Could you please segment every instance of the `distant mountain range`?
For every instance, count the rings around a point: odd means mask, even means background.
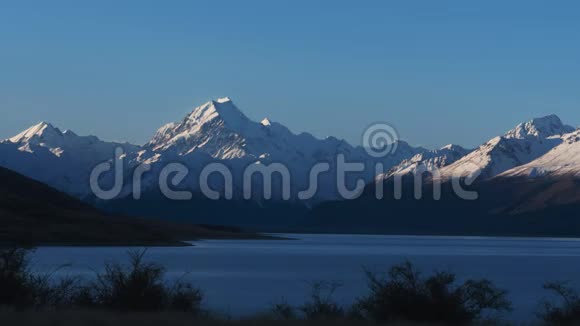
[[[353,201],[332,201],[317,206],[303,221],[303,227],[311,232],[366,232],[410,234],[553,236],[580,236],[580,131],[563,124],[558,117],[552,115],[520,124],[505,134],[494,138],[462,157],[455,155],[448,159],[449,151],[443,152],[434,160],[433,153],[402,162],[389,173],[378,177],[373,184],[368,185],[364,195]],[[458,195],[451,181],[451,176],[459,176],[458,181],[475,172],[480,174],[471,185],[463,184],[462,189],[478,194],[476,200],[466,200]],[[382,200],[375,199],[375,189],[379,184],[386,190]],[[420,187],[421,199],[415,199],[416,179],[420,174],[422,182]],[[395,194],[397,174],[402,182],[402,192],[397,200]],[[435,195],[438,184],[440,188],[439,199]],[[439,168],[436,173],[431,173],[434,167]],[[416,168],[420,163],[424,165],[423,169]],[[355,224],[351,216],[357,216]]]
[[[130,171],[140,164],[149,164],[153,171],[146,176],[144,192],[154,191],[159,172],[167,163],[178,162],[183,163],[193,171],[199,171],[209,163],[218,161],[226,164],[233,173],[235,180],[234,185],[241,183],[242,172],[249,164],[261,164],[282,163],[291,171],[292,197],[308,187],[310,168],[321,161],[331,164],[330,173],[321,174],[320,188],[314,201],[337,199],[335,172],[337,154],[343,154],[347,162],[363,162],[368,168],[363,177],[368,183],[374,176],[374,163],[381,162],[387,169],[427,149],[413,147],[402,141],[397,141],[397,151],[383,158],[374,158],[361,147],[355,147],[342,140],[333,137],[318,139],[307,133],[295,134],[281,124],[264,119],[260,122],[251,121],[237,108],[229,98],[222,98],[197,107],[181,121],[162,126],[148,143],[142,146],[101,141],[95,136],[78,136],[71,131],[62,131],[46,122],[33,126],[19,134],[0,143],[0,165],[50,185],[62,191],[80,198],[91,197],[91,191],[88,180],[92,169],[101,162],[112,161],[115,156],[115,148],[122,147],[126,171]],[[195,191],[199,183],[192,172],[189,179],[183,182]],[[132,180],[127,180],[126,190],[118,198],[130,195]],[[353,187],[354,181],[350,181],[349,186]],[[260,188],[258,183],[254,189]]]
[[[369,209],[358,206],[371,200],[370,190],[379,183],[390,186],[397,175],[406,179],[418,173],[427,175],[423,184],[428,190],[435,181],[443,183],[443,189],[450,189],[448,184],[453,176],[466,177],[478,173],[475,186],[481,193],[478,209],[489,215],[529,214],[555,207],[569,207],[580,202],[575,180],[580,176],[580,133],[554,115],[534,119],[520,124],[503,135],[494,137],[474,150],[455,145],[448,145],[436,150],[415,147],[396,139],[396,151],[383,157],[375,157],[362,148],[333,137],[319,139],[307,133],[295,134],[281,124],[265,119],[260,122],[251,121],[226,97],[198,106],[182,120],[162,126],[148,143],[142,146],[123,143],[104,142],[93,136],[79,136],[71,131],[62,131],[48,123],[42,122],[0,143],[0,165],[46,184],[68,194],[113,211],[148,213],[152,216],[183,219],[206,223],[216,221],[220,224],[261,226],[265,229],[280,228],[301,230],[306,225],[322,229],[325,223],[336,224],[328,219],[330,214],[370,214]],[[282,203],[280,193],[275,193],[272,201],[261,200],[261,181],[254,181],[252,201],[242,200],[241,184],[245,168],[254,164],[268,165],[281,162],[288,168],[291,178],[291,200]],[[95,199],[89,185],[90,173],[98,163],[114,161],[116,148],[121,148],[125,185],[114,201],[102,202]],[[213,201],[203,198],[199,192],[198,172],[210,163],[222,163],[233,172],[234,200]],[[183,182],[183,188],[193,190],[194,196],[190,203],[177,203],[165,200],[159,192],[157,180],[164,166],[177,161],[193,171]],[[336,173],[338,155],[342,155],[347,162],[362,162],[366,171],[347,178],[346,188],[353,189],[359,177],[368,185],[362,197],[356,200],[339,201]],[[329,172],[318,176],[319,188],[314,198],[304,201],[299,198],[299,192],[309,187],[311,167],[320,162],[329,163]],[[133,180],[130,175],[140,164],[147,164],[152,170],[144,175],[143,202],[132,200]],[[369,206],[378,209],[404,206],[405,200],[395,204],[389,199]],[[253,215],[254,222],[238,222],[231,215]],[[223,193],[223,180],[218,179],[211,182],[212,187]],[[412,211],[421,214],[426,206],[417,200]],[[460,207],[465,207],[444,193],[444,202]],[[285,216],[283,223],[274,218],[267,221],[267,215]],[[108,175],[101,180],[105,184],[112,184],[112,177]],[[378,174],[374,168],[378,162],[385,169]],[[359,228],[372,230],[374,224],[370,222]],[[497,198],[499,188],[503,191],[502,201]],[[344,207],[340,213],[328,207]],[[351,220],[360,222],[359,217],[350,216]],[[388,233],[388,228],[374,230]]]

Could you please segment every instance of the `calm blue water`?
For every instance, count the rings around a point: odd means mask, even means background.
[[[265,310],[273,303],[283,300],[292,304],[304,303],[310,291],[310,283],[318,281],[340,281],[344,285],[335,292],[335,298],[342,303],[349,303],[367,292],[363,269],[379,272],[385,271],[394,264],[409,260],[426,273],[436,270],[449,270],[455,272],[461,280],[468,278],[489,278],[499,286],[508,289],[515,309],[510,318],[521,320],[532,320],[540,298],[550,296],[541,288],[544,282],[550,280],[570,280],[572,285],[580,285],[580,240],[572,239],[398,236],[344,235],[286,235],[300,240],[269,241],[213,240],[196,242],[194,247],[170,248],[148,248],[148,259],[162,264],[168,269],[168,277],[183,277],[203,289],[206,295],[206,307],[235,316],[250,314]],[[85,248],[81,247],[44,247],[37,250],[33,258],[35,270],[50,271],[64,263],[72,266],[61,270],[57,274],[79,275],[89,278],[108,261],[125,261],[127,248],[116,247]]]

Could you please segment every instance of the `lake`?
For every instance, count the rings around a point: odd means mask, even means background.
[[[572,285],[580,285],[580,239],[406,236],[352,235],[315,235],[293,234],[288,236],[298,240],[209,240],[196,242],[193,247],[157,247],[148,249],[147,259],[165,265],[170,278],[182,277],[204,290],[206,308],[235,316],[248,315],[265,310],[274,303],[283,301],[297,305],[306,302],[313,281],[337,281],[343,284],[335,293],[335,300],[345,304],[366,293],[365,269],[376,272],[386,272],[391,265],[409,260],[425,273],[437,270],[448,270],[456,273],[460,281],[469,278],[489,278],[498,286],[509,290],[514,309],[509,318],[520,320],[532,320],[540,299],[551,296],[541,288],[545,281],[570,280]],[[59,275],[79,275],[88,279],[108,261],[126,261],[126,247],[42,247],[37,249],[32,260],[34,270],[51,271],[64,263],[72,266],[57,271]]]

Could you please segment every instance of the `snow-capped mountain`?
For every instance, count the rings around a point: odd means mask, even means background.
[[[396,175],[407,175],[426,172],[430,172],[436,169],[440,169],[445,166],[449,165],[460,159],[471,151],[457,145],[449,144],[439,149],[426,151],[415,155],[409,159],[404,160],[386,173],[380,174],[376,177],[376,181],[386,180]]]
[[[560,177],[569,176],[580,177],[580,130],[574,131],[561,137],[562,142],[542,156],[524,165],[519,166],[502,173],[497,177],[522,177],[537,178],[546,176],[553,177]]]
[[[527,163],[543,155],[562,142],[561,135],[572,132],[575,128],[563,124],[557,116],[552,115],[534,119],[520,124],[502,136],[495,137],[467,155],[454,163],[442,168],[439,173],[444,180],[453,177],[462,177],[470,175],[479,170],[481,173],[477,180],[490,178],[510,169]]]
[[[113,160],[116,147],[122,147],[125,153],[137,152],[140,147],[133,145],[102,141],[94,136],[79,136],[68,130],[64,132],[48,123],[42,122],[27,129],[14,137],[0,142],[0,165],[47,184],[62,191],[81,198],[86,196],[90,193],[89,179],[90,173],[95,166],[101,162]]]
[[[558,116],[554,115],[549,115],[544,117],[533,119],[525,123],[521,123],[511,130],[506,133],[503,137],[510,139],[521,139],[540,138],[538,139],[546,138],[557,135],[561,135],[572,132],[576,129],[570,126],[564,125]]]
[[[81,198],[91,195],[89,176],[93,168],[100,163],[113,160],[116,148],[122,147],[126,182],[122,197],[132,193],[131,171],[140,164],[148,164],[152,169],[144,177],[142,191],[152,191],[159,186],[157,179],[167,163],[179,162],[187,166],[190,172],[186,180],[189,190],[199,190],[199,172],[209,163],[218,162],[227,166],[232,172],[235,192],[240,196],[245,169],[250,165],[282,163],[289,171],[292,198],[310,186],[311,168],[319,163],[329,163],[329,170],[318,176],[318,189],[315,201],[338,198],[336,157],[343,155],[346,162],[365,164],[365,172],[347,174],[346,187],[351,190],[361,178],[367,183],[373,180],[383,180],[394,175],[413,173],[417,171],[438,169],[442,179],[457,175],[465,176],[477,170],[482,170],[481,179],[495,176],[509,170],[509,175],[539,176],[549,173],[568,173],[575,170],[580,157],[580,149],[576,149],[578,136],[572,127],[564,125],[557,116],[551,115],[520,124],[502,136],[496,137],[472,151],[451,144],[436,150],[428,150],[399,141],[395,153],[379,158],[373,157],[363,148],[332,137],[319,139],[308,133],[295,134],[281,124],[265,119],[260,122],[252,121],[241,112],[229,98],[222,98],[197,107],[182,120],[162,126],[145,146],[100,141],[96,136],[79,136],[71,131],[62,131],[48,123],[42,122],[0,143],[0,165],[50,185],[60,190]],[[380,162],[387,173],[376,175],[375,166]],[[261,182],[251,185],[254,192],[261,192]],[[224,184],[221,179],[210,183],[218,188]]]
[[[565,209],[575,213],[580,202],[580,130],[560,136],[561,143],[543,155],[528,163],[508,170],[492,178],[486,182],[486,187],[494,192],[500,188],[502,193],[501,200],[496,201],[495,211],[513,215],[551,209],[558,211],[555,215],[562,214]]]
[[[308,133],[295,134],[281,124],[265,119],[260,122],[252,121],[243,114],[228,97],[204,103],[196,108],[182,120],[162,126],[145,146],[104,142],[93,136],[79,136],[71,131],[62,131],[45,122],[31,127],[17,135],[0,143],[0,165],[16,171],[78,197],[90,196],[89,176],[93,168],[100,163],[113,160],[115,148],[123,147],[126,184],[122,195],[128,196],[132,190],[130,172],[139,164],[148,164],[152,169],[144,177],[142,191],[148,191],[158,187],[157,177],[167,163],[180,162],[189,168],[190,174],[184,182],[190,190],[199,190],[199,172],[210,162],[219,162],[225,164],[233,174],[235,191],[240,192],[244,169],[252,164],[284,163],[290,174],[291,193],[295,195],[309,186],[311,168],[318,163],[329,163],[330,170],[320,175],[318,191],[315,200],[332,199],[337,198],[336,175],[336,162],[339,154],[344,155],[345,161],[366,164],[365,172],[347,176],[346,184],[350,190],[360,177],[367,183],[374,177],[374,164],[381,162],[386,170],[400,162],[426,150],[422,148],[415,148],[402,141],[397,142],[397,151],[379,160],[369,155],[364,148],[352,146],[346,142],[333,137],[319,139]],[[260,190],[258,182],[252,189]]]
[[[204,154],[227,165],[232,171],[237,184],[241,183],[243,171],[249,164],[260,164],[283,163],[291,174],[292,194],[308,188],[311,168],[318,163],[330,163],[330,171],[321,175],[317,199],[332,199],[337,197],[335,164],[339,154],[344,155],[346,162],[362,162],[367,168],[361,177],[368,183],[374,176],[374,164],[379,161],[388,169],[399,162],[425,150],[421,148],[415,148],[402,141],[398,142],[396,152],[378,160],[371,156],[361,147],[355,147],[342,140],[332,137],[320,140],[308,133],[295,134],[281,124],[264,119],[260,122],[251,121],[239,110],[229,98],[223,98],[208,102],[196,108],[181,121],[167,124],[160,128],[149,143],[143,147],[149,151],[157,154],[154,160],[148,159],[150,164],[155,165],[156,160],[165,161],[167,157],[180,161],[195,170],[200,166],[191,162],[190,156]],[[350,188],[356,179],[351,177],[347,183]],[[198,156],[194,156],[197,162],[204,161]],[[153,157],[150,153],[144,157]]]
[[[155,152],[173,152],[183,155],[194,152],[204,152],[216,159],[225,160],[244,158],[250,160],[266,159],[271,161],[292,162],[304,162],[304,160],[325,160],[334,159],[338,153],[343,153],[349,158],[359,161],[366,161],[370,159],[363,147],[353,147],[346,142],[332,137],[321,140],[308,133],[295,134],[281,124],[264,119],[260,122],[256,122],[249,119],[239,110],[229,98],[223,98],[208,102],[196,108],[180,122],[175,122],[162,126],[151,140],[145,147]],[[387,164],[391,165],[400,160],[423,150],[413,148],[401,141],[398,145],[398,150],[394,155],[386,157]]]

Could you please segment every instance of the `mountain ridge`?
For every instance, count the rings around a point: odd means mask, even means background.
[[[259,122],[252,121],[239,110],[230,98],[225,97],[197,106],[180,121],[162,125],[149,142],[142,146],[102,141],[94,136],[78,136],[70,131],[64,132],[48,123],[42,122],[0,143],[0,149],[5,157],[0,164],[81,198],[92,195],[88,186],[90,169],[103,162],[113,162],[115,147],[122,147],[127,172],[141,164],[151,165],[154,172],[144,184],[155,185],[152,179],[157,177],[162,165],[172,162],[179,162],[196,172],[210,162],[216,160],[225,164],[231,169],[238,182],[241,182],[243,171],[250,164],[284,163],[292,175],[293,197],[308,186],[310,168],[320,162],[330,163],[331,175],[336,169],[337,155],[344,155],[346,161],[361,162],[370,167],[379,162],[389,168],[410,157],[426,150],[419,147],[413,147],[401,140],[396,140],[398,151],[384,158],[374,158],[363,148],[334,137],[319,139],[308,133],[295,134],[282,124],[265,119]],[[335,181],[330,175],[321,179],[321,189],[316,200],[324,200],[338,197]],[[363,177],[366,182],[372,180],[374,171],[369,171]],[[198,184],[196,180],[190,178],[190,184]],[[130,185],[126,185],[125,189],[131,189]],[[354,181],[348,181],[350,187]],[[85,184],[80,186],[74,182]],[[262,185],[256,184],[255,189]],[[78,155],[73,155],[76,150]]]
[[[282,124],[266,119],[259,122],[250,120],[227,96],[198,105],[180,121],[168,123],[160,127],[148,143],[142,146],[125,143],[105,142],[94,136],[80,136],[69,130],[63,132],[49,123],[41,122],[0,143],[0,165],[14,170],[80,198],[90,197],[92,193],[88,184],[90,172],[98,163],[114,161],[116,147],[122,147],[126,174],[142,164],[152,165],[152,171],[144,182],[147,187],[154,187],[162,167],[168,163],[179,162],[197,173],[210,162],[221,162],[233,171],[235,183],[241,183],[243,169],[252,164],[284,163],[292,173],[293,199],[299,191],[308,187],[308,170],[317,163],[330,162],[330,174],[336,172],[336,156],[343,154],[347,162],[363,162],[366,168],[362,176],[366,183],[387,179],[396,174],[413,174],[418,168],[430,172],[436,169],[444,180],[456,174],[464,176],[481,170],[480,179],[488,179],[533,161],[562,143],[562,135],[571,132],[574,128],[563,124],[555,114],[522,122],[504,134],[493,138],[475,149],[469,150],[453,144],[434,150],[412,146],[401,140],[396,140],[397,152],[382,158],[371,157],[363,147],[351,145],[346,141],[333,137],[319,139],[308,133],[294,134]],[[330,176],[321,176],[321,189],[315,202],[337,199],[339,195],[336,190],[336,181]],[[197,192],[199,182],[191,175],[187,181]],[[129,196],[132,188],[129,180],[120,196]],[[377,174],[372,169],[378,162],[384,166],[385,172]],[[355,180],[348,180],[347,185],[352,188]],[[240,198],[241,188],[235,190]],[[253,189],[258,189],[262,184],[257,184]],[[146,187],[145,192],[154,190]]]
[[[7,169],[0,167],[0,234],[0,246],[76,245],[95,246],[181,246],[190,245],[182,241],[191,241],[202,238],[266,238],[253,234],[249,234],[201,226],[173,224],[166,222],[106,214],[90,205],[39,182]]]
[[[533,119],[525,123],[521,123],[501,136],[496,136],[462,158],[451,164],[444,167],[439,171],[443,180],[447,180],[453,177],[464,177],[476,173],[481,173],[480,179],[490,178],[510,169],[532,161],[548,152],[562,142],[561,136],[574,131],[574,127],[564,125],[556,115],[550,115],[545,117]]]
[[[433,150],[412,146],[402,140],[396,140],[397,151],[385,157],[375,158],[364,148],[334,137],[319,139],[308,133],[295,134],[283,125],[268,119],[253,121],[243,114],[229,98],[222,98],[196,107],[181,120],[161,126],[149,142],[142,146],[102,141],[94,136],[79,136],[71,131],[63,131],[46,122],[39,123],[0,143],[0,166],[4,166],[110,211],[137,216],[144,216],[198,223],[227,225],[254,228],[264,231],[305,230],[305,226],[312,226],[317,222],[354,231],[394,230],[378,220],[382,210],[392,210],[398,214],[435,215],[445,223],[456,223],[457,232],[463,232],[476,226],[496,228],[507,223],[501,218],[533,216],[539,224],[532,232],[540,232],[545,221],[539,212],[569,212],[580,203],[580,186],[576,180],[580,175],[580,132],[565,124],[555,115],[532,119],[517,125],[503,134],[492,138],[475,149],[468,149],[452,144]],[[381,182],[391,187],[395,176],[403,176],[405,193],[413,184],[406,181],[416,173],[431,173],[431,178],[424,179],[424,192],[429,193],[431,185],[439,175],[445,189],[442,202],[405,200],[370,201],[370,191]],[[246,167],[258,165],[264,166],[282,162],[290,171],[291,194],[288,202],[283,196],[280,180],[272,179],[274,194],[271,200],[262,198],[263,180],[252,180],[252,192],[247,199],[241,185]],[[101,201],[91,196],[88,181],[93,167],[104,162],[112,163],[115,158],[123,161],[124,187],[113,201]],[[171,163],[182,163],[190,172],[177,189],[193,191],[192,199],[186,202],[167,200],[159,188],[159,179],[165,166]],[[233,173],[233,200],[222,200],[225,194],[224,181],[220,178],[208,180],[211,188],[221,194],[219,202],[203,197],[200,188],[199,172],[210,163],[221,163]],[[362,162],[367,170],[347,177],[345,184],[348,189],[354,189],[359,179],[368,184],[361,198],[341,201],[341,195],[337,190],[337,158],[341,154],[347,162]],[[474,188],[482,194],[482,200],[475,203],[457,200],[452,194],[449,181],[455,174],[463,177],[481,171]],[[329,172],[318,177],[319,189],[313,199],[301,199],[297,193],[310,187],[310,167],[321,162],[329,163]],[[152,169],[143,175],[141,201],[133,199],[133,171],[144,163]],[[401,225],[401,230],[411,230],[411,226],[439,228],[431,222],[415,216]],[[461,213],[478,220],[472,225],[462,219]],[[102,178],[105,185],[110,185],[113,180],[109,173]],[[505,227],[515,232],[519,226],[510,222]],[[117,158],[114,150],[123,147],[123,153]],[[303,221],[302,216],[314,216],[312,221]],[[489,219],[494,223],[488,225],[478,219]],[[384,167],[383,171],[374,170],[379,163]],[[336,221],[327,219],[341,217]]]

